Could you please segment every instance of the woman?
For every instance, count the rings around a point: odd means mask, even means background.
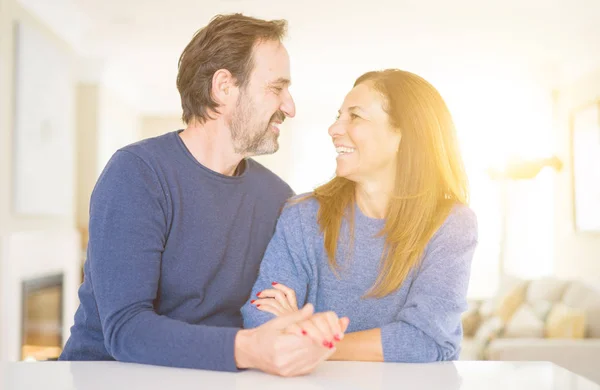
[[[357,80],[345,99],[336,121],[328,130],[338,154],[335,178],[313,192],[294,199],[283,210],[274,235],[267,249],[249,302],[242,309],[245,327],[255,327],[280,314],[294,310],[306,303],[313,303],[317,312],[332,311],[351,320],[345,335],[346,318],[340,324],[328,323],[325,316],[299,324],[294,330],[336,349],[330,359],[371,361],[426,362],[458,359],[462,334],[460,315],[467,308],[466,297],[472,258],[477,242],[477,223],[475,215],[467,206],[468,196],[467,181],[450,113],[438,91],[422,78],[406,71],[386,70],[366,73]]]

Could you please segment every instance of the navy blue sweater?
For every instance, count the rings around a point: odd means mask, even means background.
[[[98,181],[91,197],[88,254],[84,269],[84,281],[79,291],[80,305],[75,316],[75,323],[60,360],[115,360],[178,367],[235,371],[234,348],[235,336],[242,324],[240,309],[246,300],[255,281],[263,254],[272,235],[283,204],[292,194],[290,187],[274,174],[252,159],[245,159],[241,174],[232,177],[219,174],[204,167],[193,157],[175,131],[162,136],[142,141],[117,151],[105,168]]]

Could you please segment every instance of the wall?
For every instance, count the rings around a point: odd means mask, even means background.
[[[556,103],[555,131],[557,135],[557,147],[566,166],[558,177],[555,187],[556,200],[555,205],[556,222],[555,227],[555,271],[558,276],[566,278],[578,278],[600,280],[600,234],[578,233],[574,230],[573,183],[571,161],[569,115],[575,109],[600,99],[600,68],[583,77],[573,84],[558,91]]]
[[[18,349],[20,322],[20,291],[23,278],[38,277],[49,273],[62,272],[65,276],[64,322],[63,335],[68,335],[68,326],[73,316],[77,300],[76,291],[79,274],[78,233],[74,228],[75,208],[70,199],[74,198],[75,120],[74,113],[75,91],[75,79],[58,86],[65,99],[63,107],[66,118],[61,127],[60,147],[64,154],[59,157],[67,163],[57,175],[53,183],[69,200],[61,215],[48,216],[42,215],[17,215],[12,208],[14,160],[13,133],[15,108],[14,103],[14,45],[13,22],[19,21],[34,29],[42,41],[50,42],[56,55],[63,57],[67,66],[74,62],[76,56],[68,46],[43,24],[19,7],[15,0],[0,0],[0,212],[0,360],[16,360],[19,355]],[[35,72],[48,73],[42,57],[40,61],[29,65],[38,67]],[[47,105],[36,100],[36,106],[40,106],[40,112],[48,111],[54,102]],[[61,69],[61,74],[76,74],[72,69]],[[39,156],[39,164],[44,164],[44,156]],[[43,190],[39,195],[44,196]]]
[[[121,147],[139,140],[140,138],[140,118],[137,110],[132,104],[128,102],[110,88],[100,84],[100,88],[98,92],[98,127],[97,174],[99,174],[115,151]]]
[[[1,55],[2,59],[2,81],[0,91],[0,138],[3,151],[0,178],[3,190],[0,200],[2,207],[0,212],[1,224],[7,230],[34,230],[60,227],[66,229],[73,225],[75,208],[69,208],[63,216],[30,216],[16,215],[12,211],[12,201],[13,184],[12,172],[16,169],[13,165],[13,147],[14,139],[12,134],[15,107],[13,103],[15,73],[13,67],[14,59],[14,46],[13,21],[21,21],[35,28],[46,39],[51,42],[67,57],[74,58],[74,54],[68,46],[36,19],[19,7],[14,0],[4,0],[5,9],[2,13]],[[70,197],[74,194],[73,179],[75,174],[71,156],[68,157],[71,163],[66,171],[61,173],[54,185],[65,188],[65,192]],[[68,134],[66,141],[69,146],[69,153],[74,153],[73,143],[75,131],[74,118],[70,118],[66,125]],[[69,94],[70,105],[74,100],[74,90],[75,80],[73,80]],[[41,60],[39,72],[44,72],[45,68]],[[71,105],[66,110],[73,111]]]
[[[297,114],[295,118],[287,120],[284,124],[288,127],[282,128],[280,144],[280,150],[272,158],[283,174],[284,178],[297,193],[302,193],[311,191],[316,187],[327,182],[335,176],[336,160],[336,153],[327,129],[334,121],[341,99],[320,104],[307,99],[296,98]],[[341,91],[346,92],[344,89],[340,88]]]
[[[272,155],[260,156],[253,158],[284,179],[296,190],[300,188],[307,188],[305,181],[294,172],[298,171],[293,169],[292,163],[295,163],[294,157],[298,152],[298,147],[301,142],[302,133],[307,127],[300,123],[299,125],[296,119],[292,119],[284,122],[281,128],[281,133],[279,139],[280,148],[278,152]],[[157,136],[180,129],[185,128],[185,126],[178,115],[160,116],[153,116],[150,115],[141,117],[141,122],[139,134],[141,139],[149,138]]]
[[[176,115],[170,116],[145,116],[141,117],[140,134],[141,139],[152,138],[166,133],[172,131],[184,128],[185,126],[182,122],[180,116]]]
[[[10,124],[9,120],[11,91],[9,87],[11,83],[11,71],[10,67],[11,51],[10,38],[12,37],[10,20],[12,0],[0,0],[0,262],[3,257],[3,251],[5,250],[2,239],[8,230],[9,208],[9,190],[8,185],[10,177],[10,134],[9,130]],[[5,309],[3,293],[0,288],[0,324],[3,322]],[[4,340],[0,332],[0,351],[3,347]],[[0,281],[3,277],[2,264],[0,264]]]
[[[82,236],[82,249],[87,246],[89,215],[89,206],[91,194],[98,178],[107,162],[117,149],[128,144],[138,141],[141,137],[140,117],[134,104],[123,98],[117,93],[103,83],[101,72],[93,76],[85,75],[85,82],[79,82],[76,87],[77,99],[77,151],[76,225]]]
[[[92,83],[80,83],[77,87],[77,100],[78,104],[77,113],[77,128],[81,130],[77,132],[77,176],[76,181],[77,185],[76,206],[76,224],[78,229],[82,234],[84,241],[81,248],[85,248],[87,244],[87,231],[89,219],[89,210],[90,196],[97,179],[98,171],[98,152],[97,148],[98,140],[98,131],[99,85]]]

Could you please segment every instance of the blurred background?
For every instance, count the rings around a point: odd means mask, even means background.
[[[336,155],[326,131],[354,80],[365,71],[393,67],[418,73],[438,88],[453,112],[470,181],[473,207],[479,218],[480,240],[473,264],[469,295],[471,306],[465,317],[464,359],[551,360],[600,382],[600,179],[600,2],[596,0],[453,0],[372,0],[366,3],[342,1],[200,0],[0,0],[0,360],[42,360],[56,357],[67,338],[78,302],[77,294],[86,247],[89,198],[97,177],[112,154],[122,145],[182,128],[180,102],[175,83],[179,55],[194,33],[218,13],[240,12],[265,19],[288,19],[290,30],[285,42],[290,54],[297,116],[283,124],[278,154],[257,158],[288,182],[297,193],[308,191],[333,177]]]

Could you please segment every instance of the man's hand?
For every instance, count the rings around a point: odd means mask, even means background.
[[[311,372],[322,362],[328,359],[335,352],[335,348],[330,348],[322,345],[318,346],[313,343],[310,337],[304,337],[289,333],[285,331],[288,326],[311,319],[314,309],[311,304],[307,304],[303,309],[274,319],[257,328],[239,331],[235,340],[235,360],[238,368],[254,368],[272,374],[283,376],[292,376],[303,375]]]
[[[307,319],[289,326],[285,329],[285,333],[290,333],[311,338],[316,345],[332,349],[337,342],[341,341],[349,324],[349,319],[346,317],[339,319],[334,312],[325,312],[316,314]],[[280,283],[272,282],[274,289],[265,289],[257,294],[257,299],[250,302],[259,310],[268,312],[278,317],[290,313],[298,311],[296,296],[294,290]]]

